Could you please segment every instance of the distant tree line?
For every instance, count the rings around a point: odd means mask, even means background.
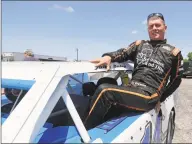
[[[183,68],[184,66],[184,71],[186,71],[188,69],[189,65],[189,61],[192,61],[192,52],[189,52],[187,56],[189,58],[185,59],[184,58],[184,63]]]
[[[184,62],[192,61],[192,52],[189,52],[187,56],[189,57],[186,59],[184,59]]]

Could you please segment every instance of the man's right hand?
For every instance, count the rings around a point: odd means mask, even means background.
[[[98,59],[92,60],[89,62],[97,64],[95,65],[96,67],[106,65],[107,67],[107,72],[110,68],[111,61],[111,57],[109,56],[106,56],[102,57]]]

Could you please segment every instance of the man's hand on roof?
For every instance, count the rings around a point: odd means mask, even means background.
[[[111,57],[109,56],[105,56],[98,59],[92,60],[89,62],[96,64],[95,66],[97,67],[100,66],[106,65],[107,67],[107,72],[110,68],[111,61]]]

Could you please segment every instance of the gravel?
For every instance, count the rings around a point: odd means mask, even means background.
[[[179,88],[179,95],[176,107],[176,120],[175,118],[176,125],[174,137],[172,142],[175,143],[191,143],[192,141],[192,78],[184,78]]]

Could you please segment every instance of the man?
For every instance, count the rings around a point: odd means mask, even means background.
[[[149,15],[147,20],[148,32],[150,40],[138,40],[129,45],[127,48],[123,48],[116,51],[103,54],[102,58],[90,61],[96,64],[96,66],[106,65],[108,71],[111,62],[124,62],[130,60],[134,62],[134,70],[132,75],[132,79],[129,86],[117,86],[109,84],[105,84],[101,85],[97,89],[91,101],[89,114],[86,120],[87,125],[93,127],[101,123],[106,114],[110,109],[114,105],[121,107],[132,109],[139,111],[147,111],[153,109],[160,100],[160,98],[164,99],[168,96],[172,94],[179,86],[181,82],[182,74],[182,62],[183,58],[180,50],[172,45],[168,44],[165,38],[165,33],[167,29],[163,15],[160,13],[153,13]]]
[[[34,54],[32,50],[28,49],[26,51],[25,49],[24,56],[24,61],[38,61],[34,56]]]

